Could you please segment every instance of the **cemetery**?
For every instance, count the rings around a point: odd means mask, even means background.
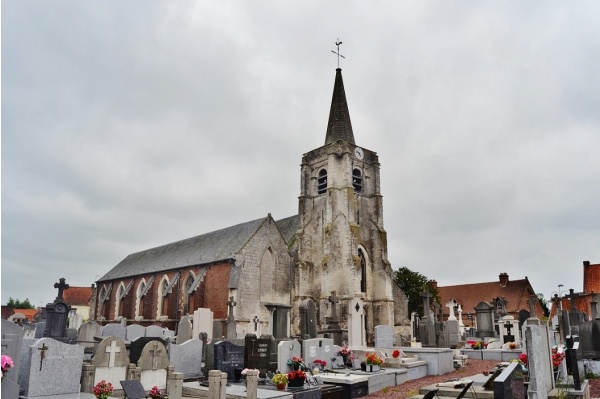
[[[183,318],[176,332],[157,325],[144,327],[138,324],[110,323],[102,327],[94,321],[85,322],[75,331],[68,331],[66,315],[71,310],[62,302],[61,289],[67,285],[61,279],[58,298],[44,308],[45,320],[33,328],[25,328],[7,320],[2,320],[2,354],[11,358],[12,366],[3,371],[2,398],[37,398],[73,395],[83,398],[95,398],[94,391],[103,384],[112,386],[111,397],[124,397],[128,388],[136,386],[147,394],[151,392],[173,399],[191,397],[304,398],[357,398],[428,375],[443,375],[466,364],[471,359],[498,360],[497,367],[487,375],[476,375],[469,379],[421,387],[420,397],[434,391],[440,397],[455,397],[462,392],[481,398],[528,398],[556,397],[562,392],[568,392],[569,397],[589,398],[589,382],[583,378],[587,371],[597,372],[600,361],[599,339],[600,323],[595,302],[593,321],[584,321],[575,311],[559,310],[554,325],[548,326],[533,315],[521,328],[511,315],[495,321],[488,302],[481,302],[476,309],[479,328],[461,331],[453,319],[441,322],[432,311],[420,320],[414,319],[410,346],[399,346],[391,326],[379,325],[374,328],[375,346],[338,344],[326,334],[315,338],[277,338],[267,335],[248,334],[243,337],[211,339],[195,316]],[[278,388],[273,381],[277,373],[286,376],[287,382]],[[429,296],[424,294],[424,305],[429,308]],[[197,314],[210,315],[204,309]],[[344,330],[342,338],[349,338]]]

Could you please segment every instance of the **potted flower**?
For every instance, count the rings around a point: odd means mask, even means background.
[[[306,379],[306,373],[300,370],[296,370],[287,374],[288,383],[288,387],[292,388],[296,388],[303,387]]]
[[[287,364],[291,366],[293,370],[301,370],[305,368],[304,362],[301,356],[294,356],[290,359],[288,359]]]
[[[395,349],[392,353],[392,357],[396,359],[400,356],[400,351],[396,349],[396,351]]]
[[[154,386],[151,390],[148,396],[153,399],[168,399],[168,395],[164,394],[161,393],[159,388],[157,387],[159,386]]]
[[[558,368],[566,356],[564,352],[558,350],[558,347],[553,347],[552,350],[552,357],[553,373],[556,381],[558,377],[559,370]]]
[[[366,371],[374,372],[375,371],[379,371],[380,369],[381,364],[383,363],[383,359],[375,353],[368,353],[367,352],[365,364],[366,362]]]
[[[326,366],[326,361],[318,359],[316,359],[313,363],[314,372],[315,371],[317,371],[317,374],[319,370],[323,370]]]
[[[338,351],[338,355],[342,356],[344,365],[348,366],[352,366],[352,361],[354,360],[354,356],[352,351],[344,344]]]
[[[106,399],[111,395],[113,391],[113,387],[111,383],[104,380],[101,380],[99,383],[94,386],[93,391],[93,392],[97,399]]]
[[[278,373],[273,376],[272,381],[275,385],[277,389],[283,390],[287,384],[288,380],[286,375],[281,373]]]
[[[3,380],[8,372],[10,368],[12,368],[14,365],[13,361],[11,357],[6,355],[2,355],[1,358],[1,379]]]

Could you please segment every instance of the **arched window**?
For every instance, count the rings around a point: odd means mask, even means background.
[[[118,287],[116,295],[115,314],[115,319],[121,316],[123,316],[123,299],[124,295],[125,287],[123,282],[121,282]]]
[[[158,293],[157,291],[158,299],[157,316],[168,316],[169,302],[170,297],[166,290],[169,284],[169,279],[165,276],[161,281],[158,287]]]
[[[194,301],[194,292],[189,292],[191,288],[194,281],[194,276],[191,272],[188,276],[183,285],[183,314],[190,314],[190,309],[192,312],[195,310]]]
[[[322,169],[321,171],[320,169],[317,185],[317,192],[318,194],[322,194],[326,192],[327,186],[327,171],[326,169]]]
[[[362,292],[366,292],[367,282],[366,283],[367,273],[366,260],[363,252],[359,247],[358,252],[360,260],[361,275],[360,286],[360,291]]]
[[[143,280],[140,282],[136,291],[135,317],[136,319],[142,317],[140,318],[144,318],[144,302],[142,296],[145,290],[147,284],[146,283],[145,279],[141,279]]]
[[[361,192],[362,190],[362,174],[360,170],[358,169],[354,169],[353,171],[353,175],[352,180],[353,186],[356,192]]]

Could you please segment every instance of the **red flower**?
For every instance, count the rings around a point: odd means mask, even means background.
[[[523,354],[519,355],[519,359],[526,367],[528,363],[528,357],[526,353],[521,353]]]
[[[394,350],[392,354],[393,358],[398,358],[400,354],[399,350]]]
[[[306,373],[302,371],[298,370],[297,370],[287,374],[288,381],[289,380],[294,380],[298,379],[301,380],[305,380],[306,378]]]

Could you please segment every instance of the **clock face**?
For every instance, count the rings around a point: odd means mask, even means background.
[[[355,156],[358,160],[362,160],[364,156],[364,152],[363,151],[360,147],[356,147],[354,152]]]

